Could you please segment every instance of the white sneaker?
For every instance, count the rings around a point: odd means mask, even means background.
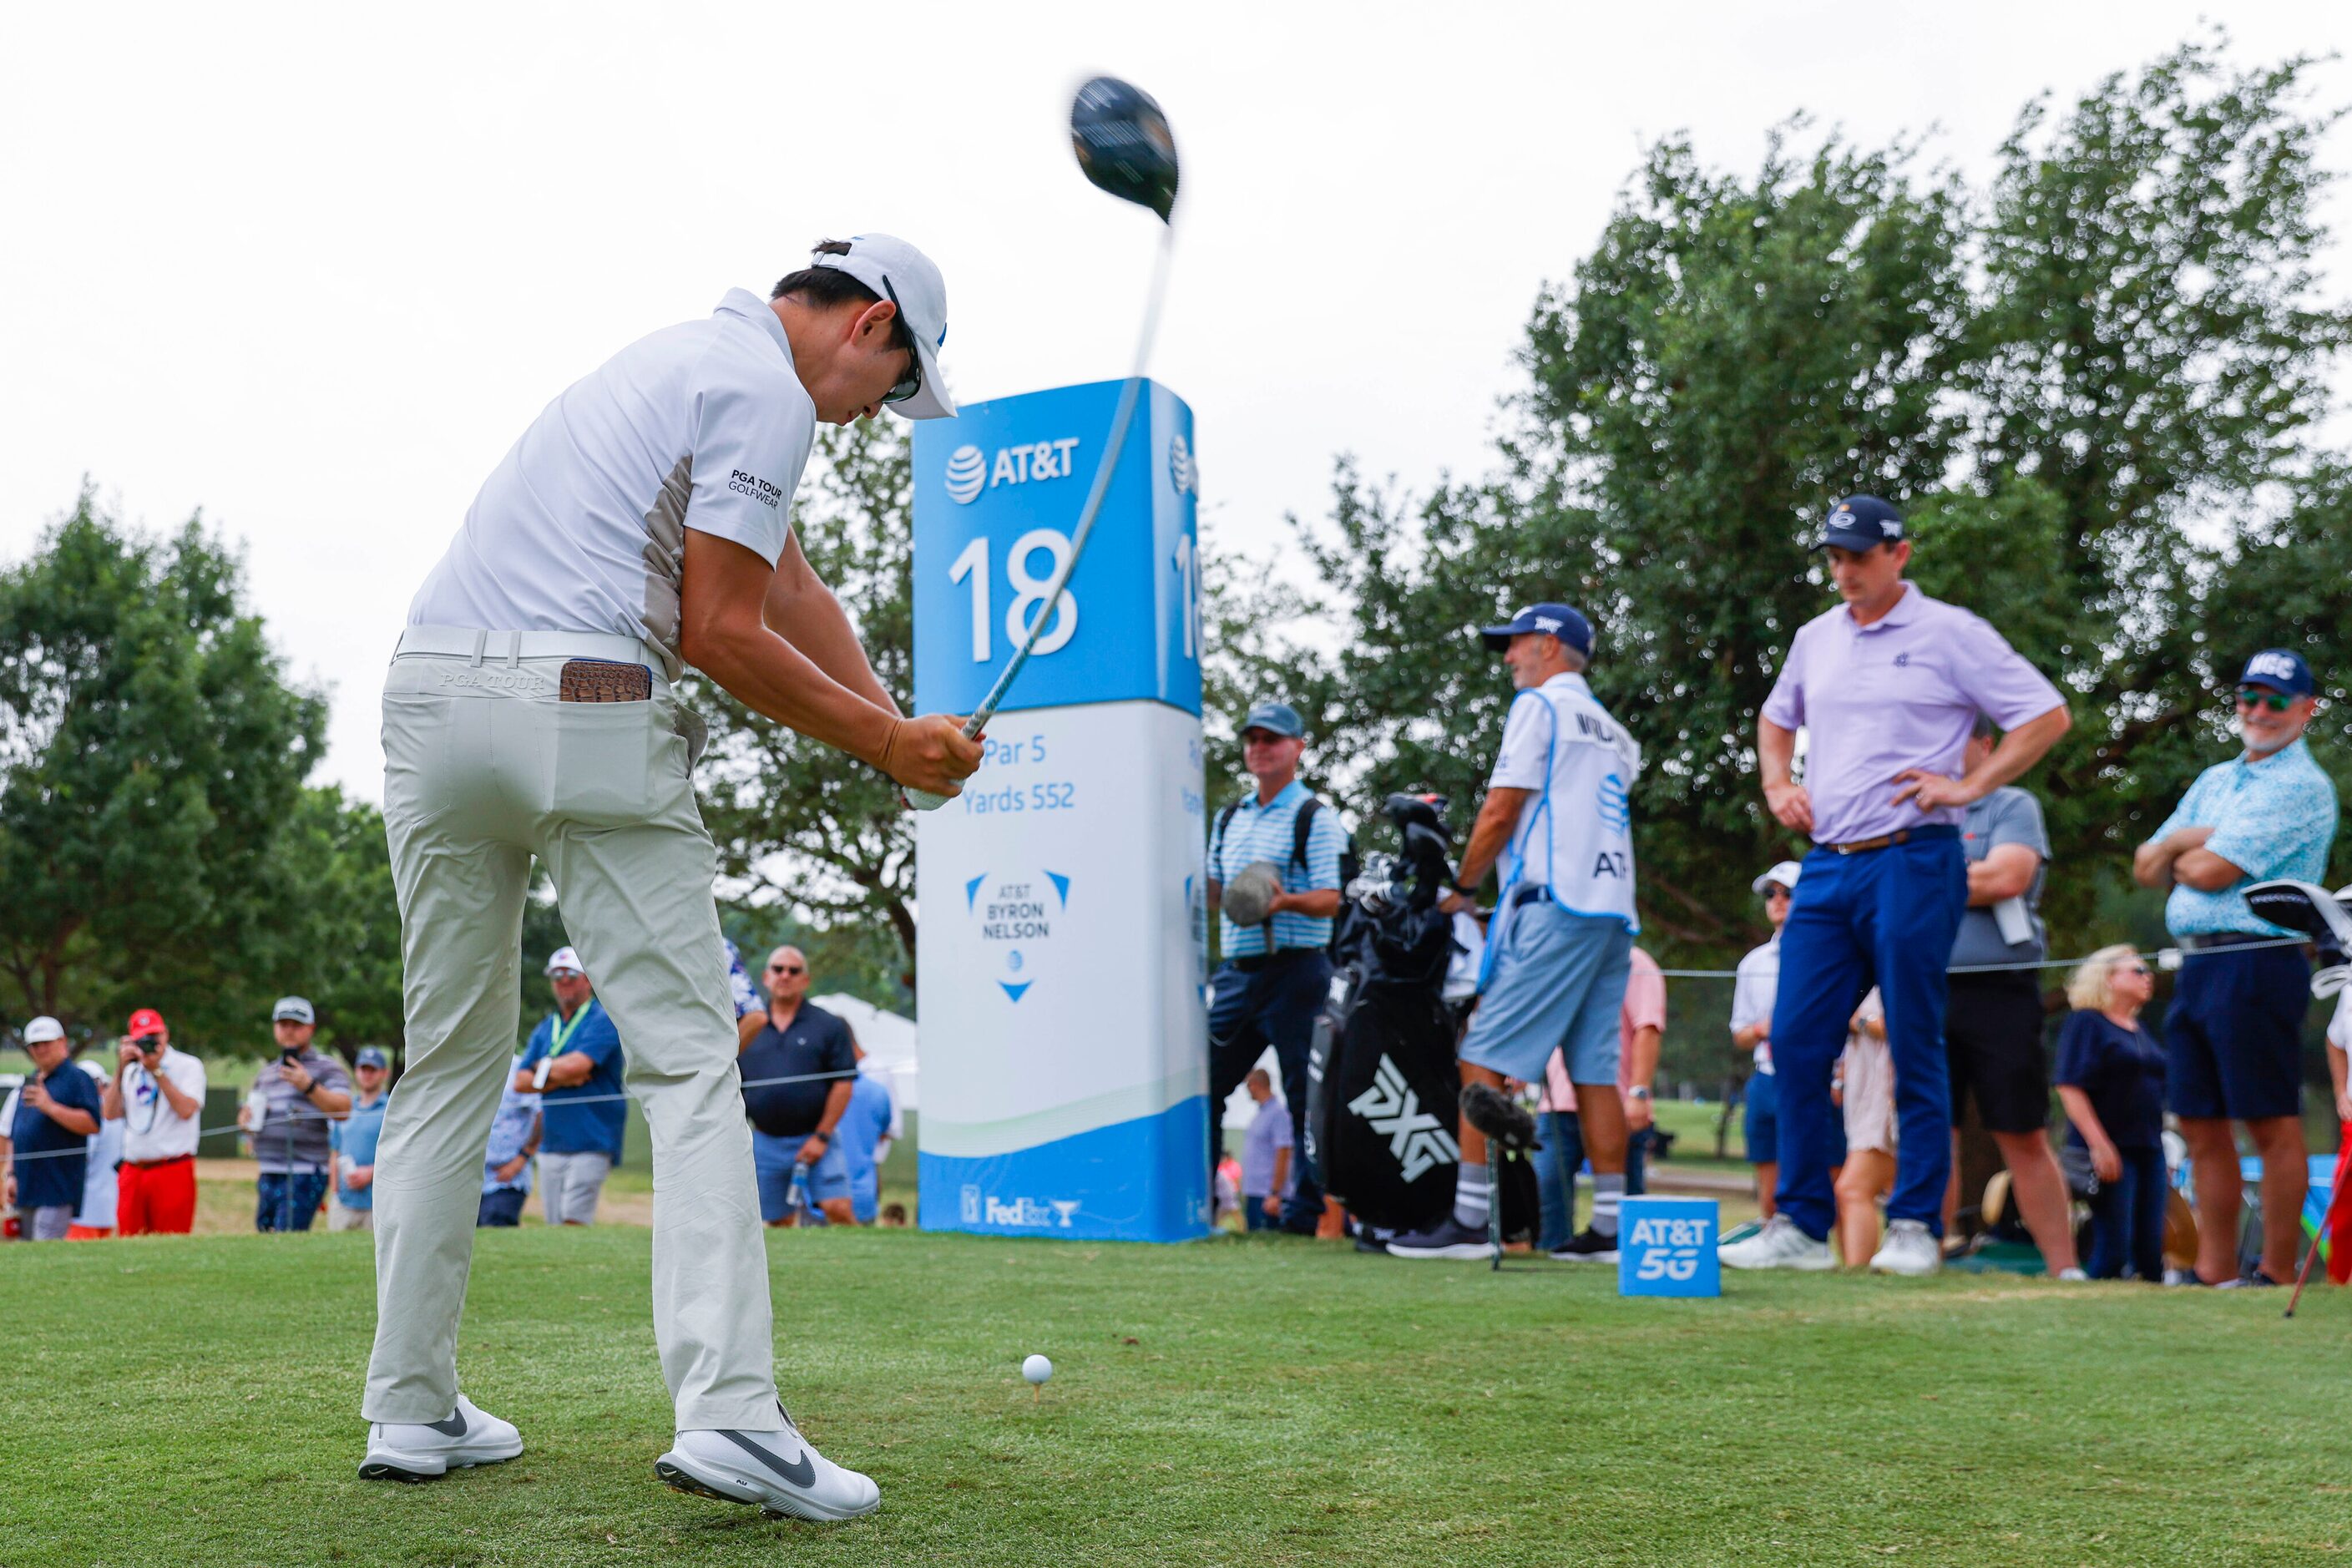
[[[1939,1271],[1942,1262],[1941,1247],[1923,1221],[1897,1219],[1890,1223],[1885,1242],[1869,1262],[1871,1272],[1910,1277],[1924,1277]]]
[[[416,1482],[440,1477],[452,1468],[462,1468],[514,1458],[522,1453],[524,1447],[515,1426],[482,1412],[461,1394],[450,1416],[442,1421],[425,1424],[372,1423],[366,1456],[358,1472],[361,1479]]]
[[[832,1464],[809,1445],[779,1405],[785,1425],[782,1430],[700,1429],[677,1432],[674,1447],[656,1462],[656,1475],[672,1489],[716,1500],[758,1506],[766,1518],[793,1517],[816,1521],[844,1521],[873,1512],[880,1504],[879,1487],[866,1476]]]
[[[1819,1271],[1832,1268],[1835,1262],[1827,1241],[1811,1239],[1784,1214],[1775,1214],[1757,1235],[1722,1246],[1717,1252],[1720,1264],[1738,1270],[1783,1268],[1805,1271]]]

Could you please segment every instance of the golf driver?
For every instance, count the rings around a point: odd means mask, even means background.
[[[1073,145],[1083,174],[1100,189],[1153,211],[1164,222],[1134,364],[1117,404],[1108,439],[1064,560],[1042,595],[1038,608],[1017,647],[962,729],[967,738],[978,738],[1006,695],[1056,608],[1081,556],[1106,495],[1139,397],[1156,330],[1172,250],[1172,212],[1179,179],[1175,144],[1165,116],[1152,97],[1123,80],[1107,76],[1091,79],[1079,89],[1070,111]],[[936,810],[950,798],[909,788],[903,792],[908,804],[919,810]]]

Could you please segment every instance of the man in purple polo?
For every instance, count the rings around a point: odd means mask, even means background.
[[[1778,1210],[1760,1234],[1722,1248],[1722,1262],[1733,1268],[1830,1268],[1834,1202],[1829,1170],[1839,1146],[1830,1081],[1854,1006],[1874,982],[1882,992],[1897,1087],[1898,1162],[1885,1243],[1870,1262],[1874,1271],[1918,1276],[1940,1267],[1941,1205],[1950,1169],[1948,1075],[1942,1039],[1948,957],[1968,896],[1959,832],[1966,805],[2023,774],[2070,726],[2059,691],[1975,614],[1929,598],[1902,578],[1913,550],[1896,510],[1877,497],[1854,495],[1832,510],[1819,542],[1843,604],[1800,627],[1759,718],[1758,749],[1767,804],[1779,823],[1812,838],[1780,938],[1780,977],[1770,1031],[1780,1097]],[[1979,712],[2006,732],[1977,767],[1963,771],[1963,752]],[[1791,775],[1800,728],[1809,736],[1804,782]]]

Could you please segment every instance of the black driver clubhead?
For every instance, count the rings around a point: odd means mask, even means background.
[[[1087,179],[1113,196],[1147,207],[1170,223],[1179,187],[1177,152],[1168,120],[1152,96],[1118,78],[1103,76],[1091,79],[1078,89],[1072,106],[1070,122],[1074,150]]]
[[[2323,964],[2342,964],[2352,951],[2352,910],[2347,910],[2345,900],[2311,883],[2288,879],[2260,882],[2248,889],[2245,895],[2250,909],[2261,919],[2312,938],[2319,950]]]

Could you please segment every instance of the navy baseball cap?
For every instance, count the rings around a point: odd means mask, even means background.
[[[2291,650],[2273,648],[2260,651],[2250,658],[2240,679],[2240,684],[2262,686],[2293,697],[2311,696],[2316,686],[2312,673],[2305,659]]]
[[[360,1048],[355,1057],[355,1066],[362,1068],[388,1068],[390,1065],[389,1056],[382,1047],[371,1046]]]
[[[1906,538],[1904,520],[1889,502],[1868,494],[1855,494],[1842,500],[1824,520],[1823,531],[1813,546],[1814,550],[1833,546],[1857,552],[1868,550],[1879,544],[1898,542]]]
[[[1249,710],[1241,729],[1244,733],[1252,729],[1264,730],[1286,738],[1303,738],[1305,734],[1303,721],[1295,709],[1281,701],[1268,699],[1256,701]]]
[[[1556,603],[1541,603],[1524,608],[1507,624],[1480,628],[1479,634],[1490,650],[1502,651],[1513,637],[1531,633],[1548,633],[1581,655],[1590,656],[1593,638],[1591,625],[1578,609]]]

